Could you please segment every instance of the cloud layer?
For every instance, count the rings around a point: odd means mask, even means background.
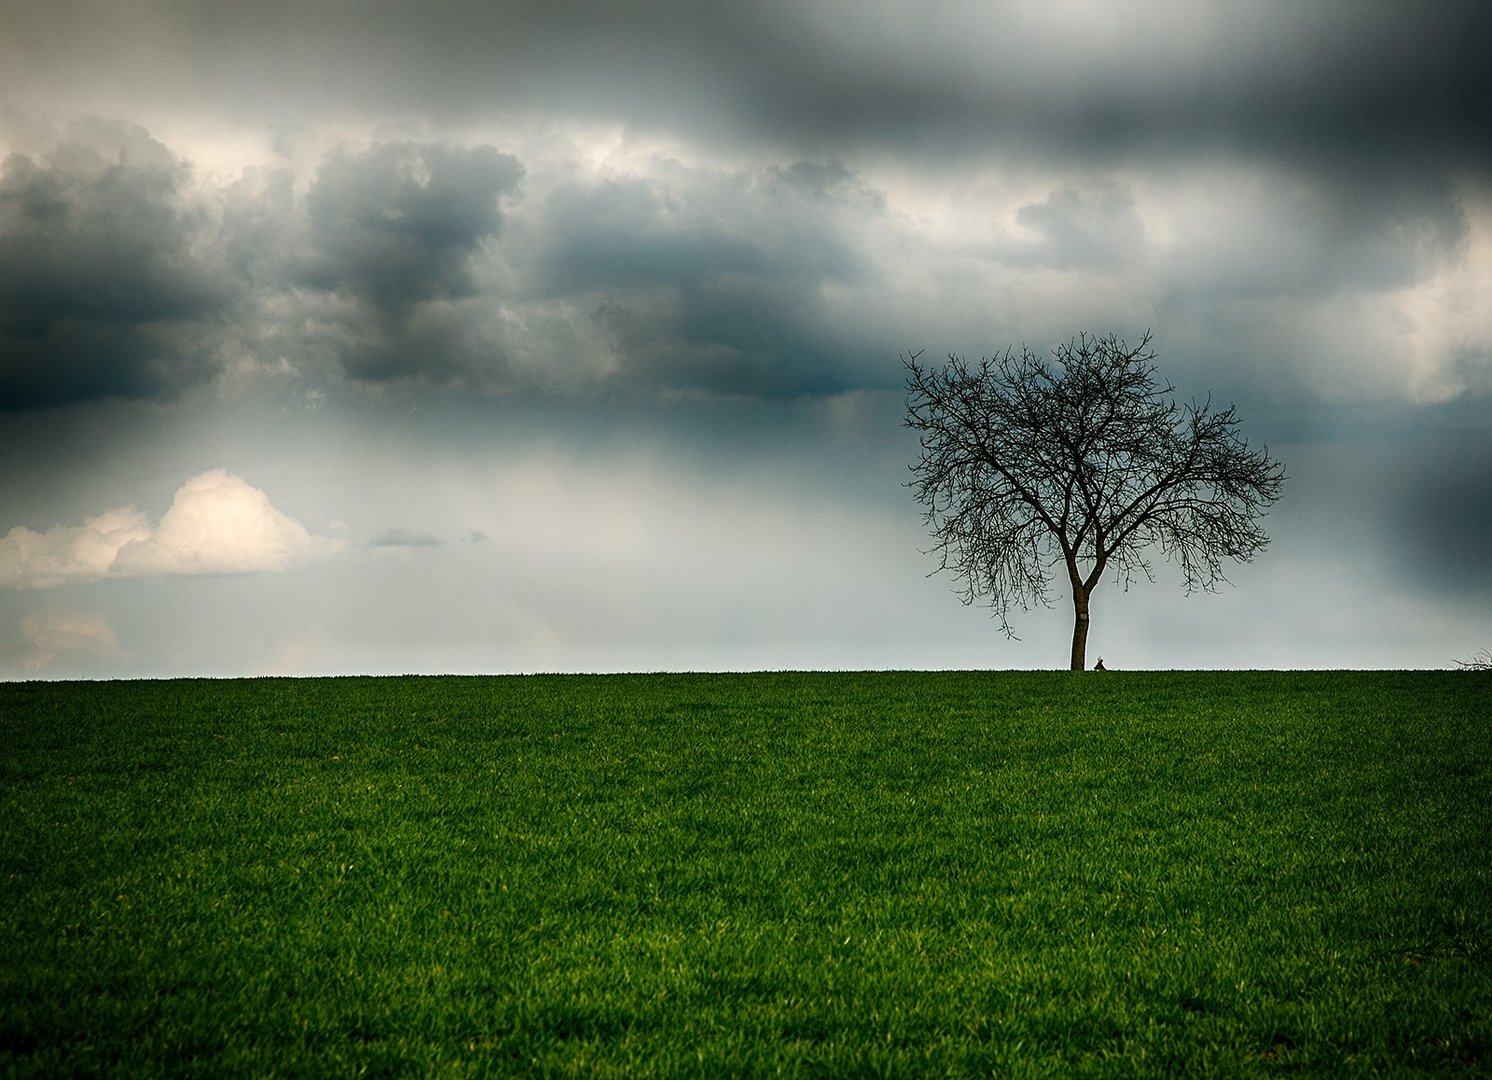
[[[1492,333],[1480,299],[1492,285],[1492,178],[1429,162],[1323,173],[1312,164],[1202,159],[1167,169],[1019,169],[935,191],[866,159],[745,163],[623,144],[599,159],[576,142],[551,140],[504,151],[488,143],[438,140],[337,141],[301,174],[271,163],[215,180],[142,129],[119,121],[84,120],[38,140],[46,149],[11,155],[0,169],[0,410],[25,411],[110,399],[170,400],[197,385],[269,373],[289,376],[310,396],[352,388],[445,387],[490,394],[776,399],[895,387],[899,348],[981,352],[1024,340],[1049,345],[1080,330],[1158,331],[1162,344],[1195,354],[1204,370],[1230,366],[1236,341],[1267,353],[1245,367],[1260,394],[1436,400],[1492,392]]]
[[[1492,390],[1492,332],[1473,298],[1492,287],[1492,77],[1480,47],[1492,34],[1492,9],[1476,0],[1247,6],[1204,1],[939,3],[925,9],[894,2],[632,3],[393,2],[359,6],[201,1],[104,10],[82,0],[2,0],[9,32],[0,46],[0,140],[13,149],[0,171],[0,408],[16,411],[121,397],[166,400],[200,383],[255,372],[290,372],[316,393],[439,387],[489,394],[779,399],[894,387],[900,347],[977,352],[1024,340],[1047,346],[1080,330],[1157,333],[1211,370],[1233,366],[1233,341],[1283,355],[1249,367],[1260,395],[1439,400]]]
[[[265,493],[225,470],[215,468],[190,479],[177,490],[169,508],[155,526],[144,513],[129,506],[112,509],[86,520],[81,526],[55,526],[42,532],[16,525],[0,541],[0,587],[39,588],[111,578],[276,572],[341,550],[340,542],[310,534],[303,525],[274,508]]]
[[[1116,642],[1149,642],[1151,661],[1231,663],[1246,642],[1256,662],[1391,662],[1398,633],[1419,641],[1416,663],[1474,652],[1492,592],[1485,463],[1492,453],[1492,132],[1492,8],[1480,0],[1260,3],[1219,0],[769,0],[739,4],[676,0],[377,0],[373,2],[0,0],[0,524],[27,522],[0,542],[0,632],[75,596],[20,589],[148,576],[152,584],[87,594],[141,671],[148,640],[161,673],[215,641],[194,670],[356,669],[376,638],[380,664],[547,665],[697,663],[920,658],[1043,664],[1042,656],[986,651],[917,552],[916,508],[899,486],[916,445],[900,426],[903,350],[981,355],[1025,342],[1042,350],[1085,330],[1137,339],[1148,327],[1177,393],[1237,404],[1249,437],[1270,442],[1292,474],[1252,591],[1175,617],[1158,591]],[[337,550],[233,475],[252,476],[286,506],[316,506],[365,543],[306,574],[254,577]],[[208,461],[233,468],[191,480],[160,519],[120,503],[142,476],[189,477]],[[0,634],[6,656],[44,647]],[[564,463],[514,486],[533,461]]]
[[[6,0],[7,36],[0,48],[0,98],[46,97],[66,108],[93,108],[104,94],[179,114],[291,123],[306,114],[395,116],[411,112],[456,126],[508,112],[617,124],[730,146],[769,143],[788,156],[867,145],[937,165],[1017,149],[1022,153],[1109,163],[1237,146],[1278,158],[1351,156],[1371,141],[1400,158],[1455,157],[1485,166],[1492,141],[1487,112],[1492,86],[1482,47],[1492,32],[1492,15],[1479,0],[1240,5],[1223,0],[1151,0],[1115,5],[1099,0],[946,0],[923,6],[891,0],[768,0],[739,4],[660,0],[443,1],[348,5],[265,0],[249,5],[210,0],[106,6],[82,0]]]
[[[206,324],[228,304],[227,283],[195,252],[205,228],[181,193],[188,167],[140,127],[85,118],[69,125],[46,154],[38,158],[13,153],[0,164],[0,405],[13,409],[106,397],[151,397],[167,395],[214,374]]]

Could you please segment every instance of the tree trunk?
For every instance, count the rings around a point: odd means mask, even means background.
[[[1086,670],[1086,643],[1089,626],[1089,597],[1087,591],[1079,585],[1074,587],[1073,598],[1075,617],[1072,644],[1070,669],[1074,671]]]

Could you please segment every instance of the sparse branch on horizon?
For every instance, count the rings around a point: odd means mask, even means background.
[[[909,485],[924,508],[939,569],[955,572],[964,604],[987,598],[1006,636],[1013,636],[1009,611],[1050,604],[1051,575],[1060,567],[1071,589],[1076,616],[1070,666],[1084,668],[1090,594],[1111,567],[1127,587],[1140,574],[1154,580],[1145,551],[1154,546],[1180,567],[1187,592],[1216,589],[1227,560],[1248,561],[1269,542],[1258,521],[1280,496],[1285,476],[1282,464],[1241,437],[1235,408],[1213,411],[1210,397],[1181,407],[1171,396],[1175,388],[1158,380],[1149,332],[1133,348],[1113,336],[1080,335],[1055,350],[1056,367],[1024,345],[972,363],[954,354],[938,369],[920,364],[920,352],[906,356],[907,425],[920,434],[921,453]]]

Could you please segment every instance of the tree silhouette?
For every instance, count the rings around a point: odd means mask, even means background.
[[[1024,347],[973,363],[953,355],[944,367],[922,367],[919,353],[907,357],[907,425],[920,433],[921,450],[910,485],[925,511],[940,566],[957,574],[964,604],[986,596],[1009,637],[1011,606],[1050,605],[1050,576],[1059,567],[1066,573],[1074,610],[1071,669],[1084,669],[1091,593],[1111,567],[1127,587],[1140,575],[1155,580],[1146,552],[1154,546],[1180,566],[1188,595],[1197,588],[1213,592],[1223,575],[1223,560],[1248,561],[1269,542],[1258,521],[1281,495],[1285,468],[1264,449],[1252,450],[1238,432],[1234,407],[1215,412],[1208,401],[1177,405],[1171,384],[1158,382],[1149,332],[1133,349],[1114,336],[1081,336],[1055,349],[1056,366]]]

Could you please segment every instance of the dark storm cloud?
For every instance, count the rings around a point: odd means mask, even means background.
[[[523,172],[516,158],[483,145],[393,142],[331,152],[301,197],[289,169],[260,168],[244,171],[209,204],[195,205],[186,193],[190,165],[139,127],[88,118],[72,123],[44,156],[10,155],[0,172],[0,404],[11,410],[113,397],[162,398],[219,374],[231,352],[257,363],[311,368],[324,358],[361,381],[496,382],[488,369],[502,369],[502,319],[478,295],[471,264],[502,227],[499,199],[514,189]]]
[[[345,371],[355,379],[376,383],[407,378],[432,382],[499,381],[504,362],[500,328],[489,304],[463,304],[480,292],[472,272],[473,257],[500,232],[503,220],[499,200],[516,187],[524,171],[516,158],[488,146],[398,142],[379,144],[360,152],[338,149],[321,165],[307,196],[310,250],[298,272],[299,283],[326,292],[344,294],[351,302],[329,316],[339,328],[330,341]]]
[[[217,365],[201,327],[222,312],[229,299],[224,279],[193,247],[202,222],[181,196],[188,167],[140,127],[87,118],[71,124],[43,158],[11,154],[0,168],[0,407],[14,409],[114,397],[137,398],[165,396],[212,375]]]
[[[855,382],[850,368],[863,341],[827,316],[821,297],[827,287],[863,285],[876,273],[866,255],[856,249],[852,234],[884,211],[883,200],[842,164],[801,162],[756,173],[691,170],[671,163],[655,177],[608,178],[592,184],[573,182],[557,187],[546,200],[536,231],[542,237],[534,286],[586,313],[618,365],[612,381],[635,387],[730,396],[772,397],[833,392]]]
[[[498,232],[501,222],[498,198],[515,186],[523,173],[517,159],[488,146],[465,147],[434,144],[384,143],[357,154],[339,149],[323,164],[308,195],[308,210],[315,257],[307,272],[307,283],[323,288],[345,287],[389,314],[403,314],[412,305],[433,299],[467,297],[473,291],[468,262],[481,243]]]
[[[1492,35],[1492,8],[1473,0],[1253,5],[1224,3],[912,4],[841,0],[723,4],[670,0],[310,3],[166,0],[107,7],[72,0],[0,0],[8,31],[0,45],[0,91],[59,108],[104,97],[183,115],[269,125],[288,145],[303,125],[409,121],[447,131],[490,123],[602,123],[768,160],[834,157],[868,169],[894,160],[934,178],[991,168],[1061,172],[1048,193],[1014,215],[1020,231],[984,254],[1013,269],[1127,271],[1148,239],[1127,179],[1213,161],[1268,172],[1263,195],[1175,243],[1153,289],[1165,311],[1205,312],[1221,298],[1319,295],[1401,287],[1447,264],[1467,232],[1459,194],[1492,169],[1492,75],[1480,51]],[[855,385],[856,320],[830,325],[821,293],[871,272],[834,214],[802,212],[807,203],[857,207],[862,229],[886,209],[846,165],[805,163],[711,180],[664,170],[522,193],[516,160],[453,140],[334,151],[298,206],[290,175],[259,177],[253,201],[225,209],[225,258],[265,292],[310,285],[321,306],[278,328],[254,328],[259,340],[334,356],[354,379],[508,386],[515,353],[526,350],[533,371],[575,366],[574,351],[612,350],[623,381],[713,392],[788,393]],[[477,271],[497,241],[518,296],[501,296]],[[173,354],[140,334],[114,335],[119,350],[157,358]],[[509,252],[505,217],[527,216],[528,247]],[[510,318],[522,300],[532,342]]]
[[[1483,169],[1492,164],[1492,81],[1483,48],[1492,33],[1492,9],[1474,0],[1454,0],[1444,4],[1391,3],[1046,5],[1039,14],[1026,4],[966,5],[903,16],[909,32],[897,40],[863,28],[875,23],[848,20],[838,36],[828,16],[818,22],[829,47],[812,59],[787,44],[790,75],[752,83],[754,104],[780,126],[834,139],[848,132],[901,145],[995,159],[1031,155],[1051,161],[1148,162],[1213,151],[1358,167],[1386,155],[1453,161]]]
[[[699,394],[732,398],[776,398],[835,393],[860,384],[853,366],[867,354],[854,352],[846,341],[834,341],[829,327],[816,325],[814,305],[788,282],[720,280],[676,292],[611,299],[596,310],[593,317],[620,359],[621,368],[612,381],[645,392]]]
[[[293,199],[280,176],[271,174],[241,181],[226,213],[230,257],[257,281],[317,293],[274,348],[303,357],[330,353],[352,379],[370,383],[409,381],[507,391],[525,383],[602,386],[631,393],[774,397],[831,392],[855,383],[851,367],[864,343],[828,317],[819,298],[824,287],[862,284],[874,271],[852,237],[868,218],[884,213],[884,200],[842,164],[803,162],[760,170],[710,170],[657,159],[650,175],[624,173],[591,179],[539,177],[517,190],[523,168],[516,159],[489,147],[400,143],[333,152],[316,172],[305,201],[306,241],[294,256]],[[543,327],[547,318],[573,331],[530,341],[530,368],[521,374],[511,364],[522,328]]]
[[[843,165],[799,162],[787,169],[775,168],[763,175],[668,168],[662,177],[609,178],[593,184],[569,183],[558,187],[548,196],[543,229],[547,237],[542,261],[551,288],[560,293],[655,284],[681,286],[707,279],[772,277],[777,280],[856,280],[866,271],[863,259],[853,250],[840,227],[847,215],[859,220],[880,210],[877,194],[864,188]]]
[[[857,234],[886,213],[885,199],[843,164],[817,161],[730,171],[655,160],[649,174],[623,173],[596,180],[540,178],[523,191],[519,159],[487,145],[403,141],[332,149],[300,190],[289,168],[256,165],[201,196],[206,202],[192,210],[183,191],[189,167],[141,129],[100,122],[76,127],[44,161],[14,155],[4,173],[4,322],[9,408],[110,396],[160,396],[218,373],[230,359],[242,370],[342,374],[360,383],[447,385],[483,391],[605,385],[632,393],[772,397],[827,393],[859,384],[854,370],[876,347],[828,312],[823,291],[861,286],[877,274]],[[515,371],[512,357],[523,348],[529,366]],[[514,243],[506,232],[511,218],[520,226]],[[120,145],[96,147],[102,132]]]
[[[756,139],[841,154],[865,146],[929,153],[929,167],[955,159],[1040,155],[1049,159],[1135,160],[1222,147],[1283,158],[1364,161],[1380,154],[1410,155],[1485,169],[1492,163],[1492,81],[1484,45],[1492,36],[1492,9],[1477,0],[1245,4],[1227,3],[906,3],[845,0],[696,3],[685,0],[372,2],[353,5],[262,0],[252,5],[211,0],[100,5],[78,0],[7,0],[10,45],[0,55],[14,83],[52,87],[59,101],[85,90],[104,66],[115,95],[165,100],[184,82],[200,90],[214,108],[274,118],[306,109],[380,113],[412,109],[445,119],[538,107],[565,116],[685,132],[693,139],[724,144]]]
[[[761,275],[775,262],[754,239],[729,234],[698,206],[676,197],[644,177],[605,180],[595,186],[567,185],[550,194],[547,208],[548,238],[544,261],[549,288],[559,296],[594,289],[617,289],[662,284],[682,287],[704,275],[738,274]]]

